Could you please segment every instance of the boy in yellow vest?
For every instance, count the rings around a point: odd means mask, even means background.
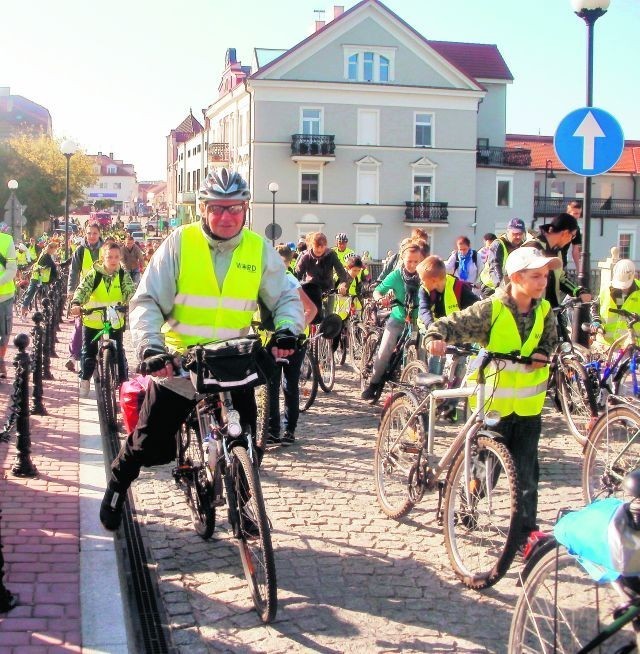
[[[535,360],[532,365],[499,363],[500,372],[489,377],[496,369],[488,369],[487,408],[500,412],[502,419],[496,428],[513,457],[521,491],[522,527],[521,542],[525,543],[529,533],[537,528],[537,491],[539,478],[538,443],[541,431],[541,412],[545,400],[550,357],[557,345],[557,332],[554,316],[548,301],[544,299],[550,271],[562,266],[558,257],[547,257],[533,248],[519,248],[508,255],[505,266],[510,282],[505,288],[499,287],[491,297],[477,303],[465,310],[453,313],[436,321],[427,331],[425,339],[426,349],[430,354],[440,356],[446,354],[446,343],[477,343],[496,353],[519,353]],[[498,391],[493,395],[491,384]]]
[[[97,263],[82,279],[73,296],[71,303],[71,316],[81,316],[82,308],[103,307],[113,305],[126,305],[135,292],[135,286],[129,274],[121,268],[121,250],[117,243],[108,243],[102,247],[102,261]],[[95,368],[98,342],[93,340],[103,327],[102,315],[98,312],[83,316],[80,385],[80,397],[88,397],[90,380]],[[117,312],[117,319],[112,322],[111,338],[116,341],[120,381],[126,380],[126,364],[122,339],[125,326],[124,314]]]

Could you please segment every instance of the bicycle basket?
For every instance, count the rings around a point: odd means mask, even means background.
[[[192,348],[185,358],[184,368],[189,371],[191,380],[197,392],[204,393],[213,393],[254,387],[265,383],[266,377],[256,360],[256,356],[262,347],[257,337],[248,337],[232,339],[225,341]]]

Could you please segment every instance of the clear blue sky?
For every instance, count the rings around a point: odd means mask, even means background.
[[[108,152],[135,165],[139,180],[166,178],[165,136],[185,118],[191,106],[197,118],[216,97],[226,49],[235,46],[239,59],[249,66],[253,47],[289,48],[311,33],[315,9],[325,8],[329,19],[334,4],[325,0],[242,0],[238,3],[221,0],[193,0],[184,3],[171,0],[111,0],[105,4],[84,0],[15,0],[2,3],[2,35],[0,39],[0,84],[50,109],[55,135],[74,138],[88,153]],[[429,39],[496,43],[516,79],[508,90],[507,131],[517,133],[552,134],[562,116],[585,103],[586,25],[572,12],[569,0],[386,0],[385,4]],[[612,0],[608,13],[595,24],[594,104],[608,110],[620,121],[627,139],[640,139],[640,0]],[[352,1],[344,1],[345,10],[356,4]]]

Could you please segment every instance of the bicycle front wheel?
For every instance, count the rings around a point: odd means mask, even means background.
[[[428,372],[428,367],[426,363],[418,359],[414,359],[405,365],[400,378],[400,382],[413,384],[415,377],[419,374],[423,374]]]
[[[378,335],[372,331],[366,337],[363,344],[361,360],[360,361],[360,376],[361,390],[365,389],[373,372],[373,365],[378,347]]]
[[[348,349],[348,359],[349,363],[355,372],[359,372],[360,367],[360,363],[362,356],[363,344],[365,336],[365,332],[360,322],[350,320],[348,323],[348,341],[347,345]]]
[[[640,413],[627,406],[619,406],[610,410],[599,418],[594,427],[587,442],[583,459],[582,478],[583,497],[586,503],[606,497],[623,497],[623,481],[626,474],[640,466]]]
[[[305,412],[311,407],[317,395],[318,387],[318,374],[314,359],[309,349],[307,349],[304,356],[301,369],[299,384],[299,408],[300,412]]]
[[[516,604],[511,623],[508,651],[529,654],[544,652],[556,652],[560,654],[575,654],[601,632],[604,626],[613,621],[613,610],[622,600],[611,584],[597,584],[577,561],[562,548],[552,547],[533,567],[523,585],[523,591]],[[622,648],[636,643],[632,627],[628,625],[608,638],[603,647],[593,651],[604,652],[633,651]]]
[[[374,476],[378,501],[381,509],[388,516],[396,520],[408,514],[415,505],[417,496],[414,485],[417,480],[419,455],[425,441],[424,417],[420,414],[410,421],[411,416],[417,405],[417,400],[407,393],[399,393],[383,412],[376,440],[374,460]],[[398,435],[407,427],[401,437]]]
[[[102,404],[102,408],[103,418],[105,426],[110,433],[117,429],[117,410],[116,389],[118,376],[117,375],[117,365],[115,359],[115,353],[110,347],[106,347],[101,351],[100,372],[100,400]]]
[[[478,590],[492,586],[504,576],[514,558],[517,549],[521,523],[517,474],[511,455],[505,446],[494,439],[492,432],[480,431],[471,453],[469,487],[465,493],[465,452],[462,448],[454,460],[448,473],[444,499],[444,535],[445,545],[453,570],[465,586]]]
[[[627,397],[639,398],[640,394],[640,383],[638,380],[638,371],[634,369],[635,365],[632,366],[632,359],[628,359],[620,365],[619,370],[614,379],[614,394]]]
[[[255,436],[256,444],[260,447],[264,447],[268,433],[270,410],[270,387],[268,382],[256,388],[255,395],[257,410],[256,432]]]
[[[276,572],[269,525],[261,489],[257,468],[251,460],[244,446],[238,445],[233,450],[234,459],[231,472],[233,477],[238,525],[238,539],[241,558],[245,576],[249,585],[254,605],[262,621],[266,623],[271,622],[275,617],[277,609],[277,589]]]
[[[320,374],[318,378],[319,384],[323,391],[328,393],[332,390],[335,380],[335,366],[334,353],[332,347],[332,343],[331,339],[321,338],[317,341],[318,349],[317,347],[318,366]]]
[[[582,447],[586,443],[590,429],[593,425],[598,414],[596,393],[587,372],[582,364],[576,360],[568,359],[558,362],[557,376],[558,396],[563,415],[572,435]]]

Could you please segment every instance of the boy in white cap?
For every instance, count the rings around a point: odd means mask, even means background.
[[[516,353],[533,358],[534,364],[519,367],[517,392],[513,385],[513,376],[503,362],[499,366],[503,370],[492,376],[494,386],[501,391],[487,401],[486,409],[499,411],[502,417],[496,429],[514,458],[521,492],[522,524],[521,542],[526,543],[528,533],[537,529],[537,491],[539,478],[538,443],[541,431],[541,412],[545,400],[550,358],[557,345],[557,333],[554,316],[549,303],[544,297],[550,272],[562,266],[558,257],[546,257],[534,248],[518,248],[508,255],[505,266],[510,282],[504,287],[497,288],[494,294],[464,310],[439,319],[430,326],[425,336],[425,347],[430,354],[440,356],[445,355],[447,343],[478,343],[489,350],[499,353]]]

